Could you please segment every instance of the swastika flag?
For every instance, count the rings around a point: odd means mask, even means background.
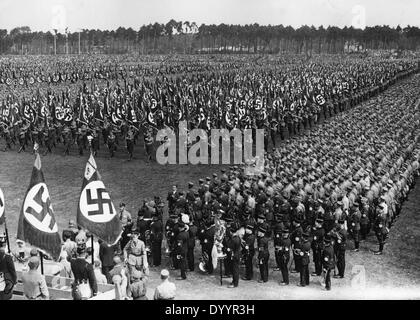
[[[100,239],[109,244],[115,244],[120,238],[122,231],[122,227],[117,210],[115,208],[110,196],[103,183],[99,174],[95,160],[92,153],[86,165],[77,211],[77,223],[79,226],[84,228]]]
[[[18,228],[17,239],[23,240],[45,252],[51,255],[54,259],[58,259],[61,251],[61,240],[58,232],[58,228],[51,202],[50,196],[41,167],[41,162],[39,154],[37,152],[29,186],[26,193],[20,213]]]

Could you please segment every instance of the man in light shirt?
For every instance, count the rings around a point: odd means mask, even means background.
[[[49,300],[49,294],[45,278],[46,277],[37,270],[39,266],[40,262],[38,257],[31,257],[28,262],[29,270],[28,272],[22,274],[22,281],[24,288],[24,296],[29,300]]]
[[[161,271],[161,278],[162,282],[155,290],[154,296],[154,300],[171,300],[175,299],[176,289],[176,288],[175,284],[169,281],[169,272],[166,268]]]

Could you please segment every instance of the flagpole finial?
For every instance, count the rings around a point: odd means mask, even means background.
[[[36,141],[33,148],[34,149],[34,153],[37,154],[39,150],[39,145]]]
[[[89,135],[87,137],[88,141],[91,154],[92,154],[92,144],[93,136]]]

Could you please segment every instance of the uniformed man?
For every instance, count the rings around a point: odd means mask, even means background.
[[[135,227],[133,227],[130,234],[131,239],[126,245],[123,250],[124,260],[128,267],[129,276],[131,276],[134,269],[141,271],[148,275],[148,265],[145,244],[142,240],[139,239],[139,233]]]
[[[290,255],[291,245],[292,243],[289,237],[289,229],[286,228],[281,231],[281,239],[278,243],[278,250],[280,266],[280,270],[282,274],[282,280],[280,284],[283,285],[289,285],[289,273],[288,264],[290,259]]]
[[[121,247],[122,251],[123,249],[128,242],[130,238],[129,239],[128,233],[130,233],[132,225],[132,218],[130,212],[129,212],[124,208],[126,208],[126,204],[122,202],[119,207],[120,209],[120,215],[119,215],[123,230],[123,232],[121,238]]]
[[[167,197],[169,214],[173,213],[175,209],[176,205],[177,202],[179,197],[179,193],[177,189],[177,185],[174,185],[171,192],[169,192]]]
[[[129,157],[128,161],[131,161],[133,157],[134,145],[134,133],[131,127],[130,127],[127,132],[126,139],[127,153],[128,151]]]
[[[325,289],[327,290],[331,290],[331,270],[335,269],[335,258],[333,246],[331,244],[332,240],[330,236],[326,235],[324,238],[324,244],[322,254],[322,262],[324,275]]]
[[[178,265],[180,268],[181,274],[182,275],[176,279],[179,280],[186,280],[186,261],[188,250],[189,234],[188,234],[186,225],[182,221],[178,223],[179,232],[175,240],[176,246],[175,250],[176,258],[178,261]]]
[[[257,281],[260,283],[264,282],[264,283],[268,281],[268,269],[269,253],[268,246],[269,240],[267,234],[267,230],[265,226],[261,224],[258,228],[257,238],[258,246],[258,263],[260,271],[260,279]]]
[[[334,275],[334,278],[344,278],[345,268],[345,256],[346,248],[347,232],[345,231],[344,224],[344,220],[340,219],[342,220],[339,220],[335,230],[332,235],[334,240],[334,251],[336,258],[337,264],[338,274]]]
[[[234,288],[238,287],[239,279],[240,260],[241,244],[241,239],[238,233],[237,234],[238,228],[238,226],[234,222],[230,227],[230,234],[231,234],[230,238],[228,242],[228,249],[229,247],[231,253],[230,258],[231,258],[232,278],[232,283],[227,287],[230,288]]]
[[[318,218],[315,222],[315,226],[313,227],[311,232],[312,234],[312,239],[311,246],[313,253],[313,259],[315,266],[315,272],[311,275],[316,276],[320,276],[322,273],[322,259],[321,259],[323,248],[323,240],[325,233],[325,231],[322,226],[324,222],[322,218]]]
[[[194,271],[195,267],[194,258],[194,252],[195,246],[198,230],[198,228],[196,224],[194,219],[193,218],[188,225],[189,226],[188,231],[189,235],[188,246],[187,259],[188,263],[188,267],[190,271]]]
[[[144,135],[144,141],[146,153],[148,160],[149,161],[153,160],[153,155],[152,157],[153,151],[153,138],[151,132],[148,130]]]
[[[205,227],[203,230],[201,238],[202,251],[206,253],[208,257],[208,259],[205,267],[208,274],[212,274],[213,272],[212,251],[214,243],[215,231],[215,225],[213,219],[209,218],[210,219],[207,219],[205,223]]]
[[[360,235],[361,223],[361,213],[359,209],[359,203],[355,202],[351,211],[351,213],[349,217],[349,229],[353,238],[354,242],[354,248],[353,252],[358,252],[359,250]]]
[[[10,131],[8,126],[5,126],[3,131],[3,135],[5,140],[5,146],[3,150],[5,153],[8,149],[10,150],[12,149],[11,146],[12,141]]]
[[[99,134],[99,130],[100,130],[98,126],[95,126],[91,131],[92,139],[91,144],[93,155],[96,156],[98,151],[100,150]]]
[[[21,128],[20,126],[19,134],[19,138],[18,138],[20,146],[18,153],[25,151],[25,145],[27,145],[27,138],[26,138],[28,127],[24,125],[23,124]]]
[[[153,266],[160,266],[161,264],[161,250],[163,238],[163,226],[162,222],[156,214],[152,218],[152,222],[150,226],[151,247],[152,253],[152,262]]]
[[[17,281],[17,276],[12,256],[6,253],[6,247],[7,243],[6,236],[4,233],[0,235],[0,300],[10,300],[13,295],[13,288]]]
[[[245,228],[245,232],[244,239],[245,246],[243,248],[243,253],[245,268],[245,274],[243,278],[242,276],[242,280],[252,280],[253,278],[253,258],[255,254],[255,244],[254,225],[250,224],[247,224]]]
[[[379,250],[374,252],[375,255],[381,255],[383,251],[386,236],[388,232],[386,227],[387,223],[387,205],[384,200],[379,204],[378,213],[375,221],[374,228],[375,234],[377,238],[379,246]]]
[[[106,142],[107,144],[110,156],[110,158],[113,158],[117,149],[116,142],[116,137],[114,133],[115,132],[111,130],[108,137],[107,138]]]
[[[146,233],[150,228],[150,221],[145,220],[144,217],[144,210],[140,209],[138,212],[138,216],[136,224],[136,227],[139,233],[139,239],[146,243]]]
[[[309,278],[310,280],[309,269],[310,255],[311,243],[309,240],[309,234],[303,231],[301,241],[297,247],[296,248],[297,252],[300,257],[300,261],[301,266],[300,267],[300,281],[299,286],[304,287],[308,285],[309,285]]]
[[[76,143],[78,147],[79,155],[79,156],[83,156],[83,152],[84,146],[85,135],[83,133],[81,128],[78,128],[78,130],[76,136]]]
[[[175,245],[175,236],[176,238],[175,231],[175,223],[176,225],[179,216],[173,213],[170,213],[169,218],[166,222],[165,227],[165,234],[167,245],[166,251],[168,254],[170,258],[170,260],[172,264],[172,268],[176,269],[176,259],[173,258],[175,253],[174,253],[173,249]]]
[[[292,222],[291,238],[293,249],[294,266],[294,270],[292,270],[292,273],[299,273],[300,271],[300,263],[301,259],[294,249],[298,247],[301,240],[302,235],[303,231],[302,227],[300,226],[301,220],[297,218]]]
[[[64,128],[63,133],[63,137],[65,150],[64,151],[64,155],[69,155],[70,150],[72,143],[73,140],[72,139],[70,127],[69,129],[67,125]]]

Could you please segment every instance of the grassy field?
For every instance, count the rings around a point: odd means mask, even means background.
[[[366,242],[362,243],[360,252],[356,253],[348,251],[346,256],[347,262],[345,279],[339,280],[333,278],[333,289],[330,293],[323,291],[317,278],[311,277],[311,286],[304,288],[297,287],[298,275],[292,274],[290,287],[280,287],[281,276],[279,272],[270,271],[268,283],[260,284],[255,281],[248,282],[240,281],[239,289],[226,289],[230,279],[223,279],[224,283],[220,286],[217,269],[213,276],[202,275],[199,271],[188,273],[188,281],[176,282],[179,299],[334,299],[394,298],[399,299],[420,298],[420,223],[419,219],[420,197],[420,183],[418,183],[404,206],[400,217],[392,228],[389,239],[382,256],[375,256],[369,251],[377,248],[373,233]],[[219,171],[222,166],[162,165],[144,162],[144,157],[138,149],[136,159],[128,162],[121,158],[107,160],[102,153],[96,159],[103,181],[110,192],[115,205],[122,201],[127,202],[128,210],[135,215],[143,200],[158,195],[165,198],[172,184],[178,183],[183,190],[189,180],[197,183],[198,179]],[[42,157],[42,163],[44,174],[50,193],[60,232],[66,227],[69,219],[75,219],[78,199],[87,155],[83,157],[73,155],[66,157],[56,154]],[[29,181],[35,156],[29,153],[0,152],[0,185],[5,195],[7,221],[13,247],[16,237],[18,216]],[[159,269],[152,269],[148,287],[148,296],[152,297],[154,288],[159,284]],[[365,272],[365,287],[356,280],[363,279],[363,273],[358,272],[362,267]],[[271,248],[270,267],[275,267],[273,250]],[[178,276],[178,271],[170,271],[173,277]],[[353,244],[349,242],[349,248],[352,249]],[[197,246],[197,259],[200,254]],[[313,266],[312,262],[310,266],[312,272]],[[164,266],[168,262],[164,259]]]

